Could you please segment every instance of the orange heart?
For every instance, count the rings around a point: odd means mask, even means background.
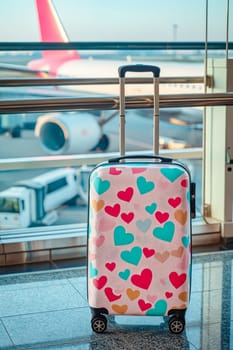
[[[113,311],[114,311],[119,314],[125,314],[127,312],[128,308],[128,307],[127,305],[123,305],[113,304],[112,307]]]
[[[126,292],[129,299],[132,300],[137,299],[140,295],[140,291],[138,290],[133,290],[130,288],[128,288]]]
[[[156,255],[154,255],[155,257],[159,262],[163,263],[168,259],[170,254],[169,253],[168,251],[165,251],[161,253],[158,252],[154,254]]]
[[[179,295],[179,299],[183,301],[184,302],[186,302],[188,299],[188,293],[186,292],[181,292]]]
[[[180,210],[176,210],[174,214],[175,218],[181,225],[185,225],[185,224],[187,220],[187,211],[183,211],[179,209]]]
[[[183,304],[179,306],[174,306],[170,309],[178,310],[182,310],[187,308],[187,305],[185,304]]]
[[[184,247],[180,246],[177,250],[173,250],[171,253],[171,255],[179,258],[180,257],[181,257],[184,251]]]
[[[98,201],[94,199],[92,201],[92,206],[95,211],[99,211],[100,210],[104,207],[105,203],[103,200],[98,200]]]

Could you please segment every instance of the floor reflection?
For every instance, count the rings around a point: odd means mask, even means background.
[[[26,272],[22,273],[2,274],[0,278],[0,349],[29,349],[33,348],[44,349],[106,349],[131,349],[135,350],[142,349],[146,346],[147,350],[153,349],[176,349],[233,350],[233,305],[232,296],[233,292],[232,277],[233,251],[224,251],[223,252],[195,254],[193,260],[191,300],[186,316],[186,329],[182,335],[174,335],[169,332],[166,320],[161,317],[133,317],[125,316],[109,317],[107,331],[103,334],[94,334],[91,329],[90,321],[91,317],[86,296],[86,270],[82,267],[70,267],[62,268],[45,271]]]

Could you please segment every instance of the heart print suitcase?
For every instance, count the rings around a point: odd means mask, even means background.
[[[120,156],[107,162],[97,165],[92,172],[89,179],[88,249],[88,301],[92,314],[91,326],[94,332],[101,333],[107,328],[107,315],[167,316],[170,331],[177,334],[183,332],[185,325],[185,313],[188,306],[190,294],[191,268],[191,202],[193,190],[189,172],[184,165],[170,158],[165,158],[157,155],[158,151],[158,87],[159,67],[135,65],[119,67],[121,89],[120,96],[120,116],[121,120],[120,135]],[[124,110],[124,79],[127,71],[152,71],[154,78],[155,93],[154,106],[154,136],[153,155],[144,156],[138,155],[131,156],[125,155]]]

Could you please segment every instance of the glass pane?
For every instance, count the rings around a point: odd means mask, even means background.
[[[227,38],[227,0],[222,1],[220,2],[216,0],[208,0],[207,3],[207,38],[207,42],[215,41],[226,42]],[[214,76],[214,80],[215,86],[208,92],[222,92],[226,91],[225,80],[226,75],[225,71],[226,67],[227,52],[225,48],[224,50],[207,50],[207,75]]]
[[[233,5],[232,1],[229,1],[229,29],[228,38],[229,42],[233,43]],[[232,59],[233,57],[233,50],[229,50],[228,55],[229,59]]]
[[[208,10],[207,8],[208,14],[207,12],[208,18],[208,41],[221,41],[225,42],[226,40],[226,26],[227,20],[226,22],[227,14],[226,10],[227,6],[227,0],[220,1],[216,0],[208,0]]]
[[[162,1],[147,0],[143,2],[139,0],[133,2],[126,2],[122,0],[110,2],[106,0],[102,1],[100,6],[99,1],[87,0],[84,2],[80,0],[70,0],[68,3],[64,0],[56,0],[53,3],[60,19],[71,41],[170,41],[174,40],[181,41],[197,41],[204,40],[205,17],[204,12],[205,0],[198,0],[191,2],[184,0],[178,0],[174,2],[167,0]],[[0,21],[2,29],[0,35],[0,41],[39,41],[37,13],[38,11],[33,1],[29,2],[25,0],[19,2],[14,0],[1,1]],[[59,40],[54,40],[49,36],[46,41],[61,41]],[[46,20],[44,12],[42,18]],[[11,29],[14,24],[14,30]]]

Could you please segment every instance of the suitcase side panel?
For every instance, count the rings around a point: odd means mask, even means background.
[[[90,176],[88,239],[88,300],[91,308],[105,308],[111,314],[150,315],[166,315],[173,309],[183,310],[187,308],[190,290],[191,244],[191,226],[189,192],[190,179],[188,174],[182,166],[168,164],[126,163],[115,166],[107,164],[97,167]]]

